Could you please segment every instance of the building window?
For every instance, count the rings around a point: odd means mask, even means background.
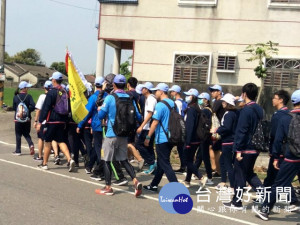
[[[178,5],[182,5],[199,6],[207,6],[212,7],[217,6],[217,1],[219,0],[178,0]]]
[[[235,73],[235,70],[237,57],[236,53],[219,53],[218,55],[218,59],[217,68],[216,72],[225,73]]]
[[[209,55],[201,55],[179,54],[175,54],[174,65],[174,71],[173,75],[174,79],[174,82],[179,83],[197,83],[204,84],[208,83],[209,77],[208,77],[210,70],[210,64],[211,56]]]
[[[138,4],[138,0],[97,0],[101,3],[109,3],[124,4]]]
[[[271,8],[299,8],[300,10],[300,0],[269,0],[269,2],[268,7]]]
[[[267,59],[266,62],[267,73],[267,77],[264,81],[265,86],[268,86],[282,88],[291,88],[295,89],[299,87],[300,77],[300,59],[277,59],[271,58],[273,59]]]

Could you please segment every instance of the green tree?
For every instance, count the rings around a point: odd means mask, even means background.
[[[268,58],[272,58],[272,55],[277,55],[279,50],[278,48],[275,48],[280,44],[270,41],[266,43],[259,43],[252,45],[247,46],[244,52],[249,53],[253,56],[245,60],[249,62],[256,61],[258,61],[258,65],[254,70],[256,76],[261,79],[261,86],[259,90],[257,101],[258,103],[260,100],[262,91],[264,87],[264,80],[267,76],[267,69],[264,64],[264,59]]]
[[[50,67],[51,68],[56,70],[60,72],[61,72],[61,73],[66,75],[67,74],[66,71],[66,67],[65,62],[53,62]]]
[[[27,50],[21,51],[17,53],[13,56],[13,61],[17,63],[25,64],[30,65],[40,65],[44,64],[42,63],[40,54],[37,50],[29,48]]]
[[[124,75],[126,78],[127,81],[130,76],[131,78],[131,72],[129,70],[129,66],[131,66],[130,61],[128,61],[132,59],[132,56],[130,56],[125,62],[120,65],[120,74]]]
[[[13,63],[14,59],[13,61],[13,57],[9,56],[10,55],[6,52],[5,51],[4,58],[4,62],[7,63]]]

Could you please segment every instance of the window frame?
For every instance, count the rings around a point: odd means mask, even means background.
[[[212,7],[216,7],[218,2],[218,0],[204,1],[206,0],[178,0],[178,5],[181,6],[199,6]]]
[[[206,84],[210,84],[211,75],[212,59],[212,52],[192,52],[180,51],[176,51],[173,53],[172,62],[173,60],[172,66],[172,70],[171,79],[174,84],[175,80],[174,82],[175,63],[176,55],[185,55],[202,56],[209,56],[209,59],[207,73]]]
[[[278,8],[293,9],[300,9],[300,2],[298,3],[282,3],[272,2],[272,0],[268,0],[268,8]]]
[[[216,72],[219,73],[227,73],[232,74],[236,73],[236,69],[237,57],[237,52],[218,52],[217,63],[216,68]],[[219,60],[219,56],[229,57],[233,57],[235,58],[234,69],[235,70],[223,69],[218,69]]]

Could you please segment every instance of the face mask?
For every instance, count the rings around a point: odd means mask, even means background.
[[[198,99],[198,103],[199,105],[203,105],[203,99]]]
[[[185,100],[188,104],[192,101],[191,100],[190,96],[186,96]]]

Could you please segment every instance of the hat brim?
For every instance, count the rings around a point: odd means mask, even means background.
[[[189,92],[183,92],[184,94],[189,96],[194,95],[189,93]]]
[[[28,84],[27,83],[26,88],[28,88],[32,87],[32,84]]]

